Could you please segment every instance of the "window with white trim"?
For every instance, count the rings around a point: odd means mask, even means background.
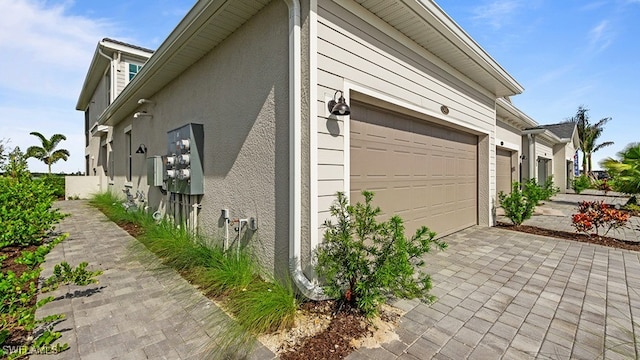
[[[129,63],[127,68],[128,70],[128,81],[130,81],[135,77],[142,67],[142,65],[135,64],[133,63]]]

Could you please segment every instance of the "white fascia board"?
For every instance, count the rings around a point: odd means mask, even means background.
[[[540,125],[532,118],[514,106],[514,105],[502,98],[498,98],[496,101],[497,108],[496,111],[499,116],[510,118],[514,118],[520,122],[526,127],[536,127]]]
[[[436,26],[442,35],[455,44],[466,54],[480,66],[488,72],[498,81],[511,90],[515,94],[520,94],[524,91],[524,87],[520,84],[470,36],[454,21],[432,0],[401,0],[404,4],[412,9],[419,15],[427,20],[432,26]]]

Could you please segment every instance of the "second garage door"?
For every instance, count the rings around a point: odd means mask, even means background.
[[[440,236],[477,224],[477,136],[433,124],[426,121],[386,111],[354,102],[352,108],[350,127],[350,196],[352,203],[362,200],[361,190],[375,191],[374,203],[388,215],[397,214],[404,219],[408,235],[424,224]]]
[[[498,195],[501,191],[507,194],[511,193],[511,186],[513,178],[514,169],[512,165],[512,154],[510,151],[498,148],[496,151],[496,181],[497,193]]]

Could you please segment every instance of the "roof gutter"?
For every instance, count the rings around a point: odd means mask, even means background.
[[[321,287],[317,285],[317,281],[312,281],[308,279],[302,270],[301,261],[301,226],[302,208],[301,201],[302,195],[301,191],[302,185],[302,127],[301,98],[302,69],[300,52],[301,46],[301,9],[299,0],[284,0],[289,10],[289,107],[290,149],[289,163],[290,173],[289,185],[290,189],[289,214],[290,218],[289,225],[289,266],[292,279],[301,293],[312,300],[322,300],[327,298]]]

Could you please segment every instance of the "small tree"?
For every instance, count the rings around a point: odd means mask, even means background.
[[[511,220],[514,225],[518,226],[531,217],[537,203],[537,199],[527,197],[524,192],[520,188],[520,182],[512,182],[512,190],[510,194],[506,194],[501,191],[498,196],[500,205],[505,210],[505,216]]]
[[[582,165],[583,169],[583,174],[591,174],[592,166],[591,158],[593,153],[607,146],[613,145],[613,142],[609,141],[598,144],[595,143],[604,130],[604,125],[613,119],[609,117],[603,118],[593,124],[590,121],[589,114],[588,116],[589,109],[583,106],[579,106],[575,116],[569,120],[577,124],[577,130],[580,144],[580,148],[583,153]]]
[[[433,301],[434,297],[428,294],[432,286],[430,276],[416,269],[425,263],[421,258],[423,254],[429,252],[432,244],[443,250],[448,245],[434,238],[436,234],[423,226],[410,238],[406,236],[402,219],[397,215],[384,222],[377,222],[375,218],[381,212],[380,208],[372,206],[373,193],[364,191],[365,202],[350,206],[346,196],[341,192],[337,194],[337,200],[330,208],[331,214],[338,221],[334,224],[330,221],[325,222],[324,242],[318,249],[318,260],[316,271],[326,280],[325,291],[327,295],[345,300],[355,305],[368,317],[375,315],[380,305],[391,295],[404,298],[421,298],[425,301]]]
[[[27,149],[26,154],[27,159],[32,157],[42,161],[48,166],[48,174],[51,175],[51,165],[61,159],[66,161],[70,155],[69,151],[65,149],[56,149],[60,142],[67,139],[63,134],[54,134],[49,140],[45,136],[38,132],[31,132],[30,134],[37,137],[41,140],[42,146],[32,146]]]

